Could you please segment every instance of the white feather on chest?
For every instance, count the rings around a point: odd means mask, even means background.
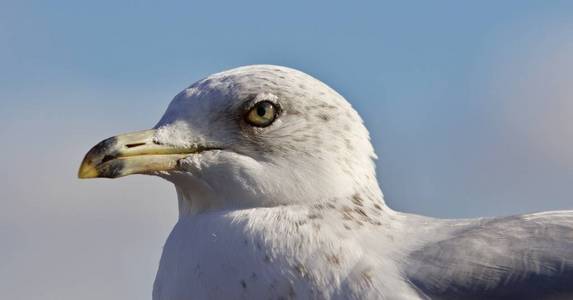
[[[380,212],[369,220],[358,212],[349,212],[336,205],[322,206],[317,208],[291,207],[258,208],[239,211],[210,213],[182,219],[176,225],[166,243],[154,289],[154,299],[246,299],[309,298],[314,299],[347,298],[363,298],[369,294],[376,295],[409,293],[407,289],[401,290],[397,270],[392,260],[393,236],[383,234],[374,240],[367,234],[371,229],[399,222],[389,218],[385,220]],[[381,292],[389,285],[393,287]],[[373,250],[378,255],[370,255]]]

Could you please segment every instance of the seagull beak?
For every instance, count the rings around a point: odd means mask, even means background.
[[[146,130],[116,136],[103,140],[92,148],[86,155],[81,164],[78,174],[78,178],[115,178],[135,174],[148,174],[160,171],[167,171],[176,169],[179,160],[188,156],[191,154],[200,152],[205,149],[196,146],[185,148],[159,144],[154,140],[156,130]]]

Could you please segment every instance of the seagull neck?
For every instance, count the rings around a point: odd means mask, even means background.
[[[385,203],[383,194],[379,186],[377,181],[373,180],[373,181],[358,189],[349,197],[345,197],[350,199],[351,204],[359,206],[366,203],[370,206],[382,211],[392,211]]]
[[[203,181],[196,181],[188,180],[183,184],[178,185],[177,179],[174,181],[178,198],[179,218],[189,217],[203,212],[224,209],[244,209],[258,207],[257,202],[239,201],[226,201],[215,192],[212,187]],[[269,201],[265,207],[292,205],[307,205],[311,207],[323,205],[336,204],[349,206],[360,205],[374,208],[380,211],[392,211],[385,203],[383,194],[374,175],[371,180],[367,180],[360,183],[356,182],[348,185],[354,187],[346,189],[336,194],[327,195],[325,194],[319,197],[309,197],[303,199],[307,201],[287,203],[278,201]]]

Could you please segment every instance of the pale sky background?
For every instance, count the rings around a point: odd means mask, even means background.
[[[135,176],[117,180],[79,181],[75,173],[84,154],[94,143],[114,134],[153,127],[174,95],[189,84],[212,73],[237,66],[258,63],[278,64],[298,68],[319,78],[343,94],[364,117],[379,156],[378,173],[388,203],[393,209],[447,218],[505,215],[543,210],[573,209],[573,1],[399,1],[356,2],[236,1],[230,2],[152,1],[0,1],[0,255],[0,299],[149,299],[162,245],[177,217],[174,187],[158,178]]]

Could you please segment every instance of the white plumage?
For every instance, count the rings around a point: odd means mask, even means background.
[[[343,97],[321,82],[299,71],[278,66],[259,65],[238,68],[213,75],[194,84],[177,95],[156,127],[154,143],[181,148],[209,148],[178,160],[176,168],[150,172],[174,183],[178,193],[180,217],[165,245],[153,291],[153,299],[409,299],[430,298],[451,299],[571,297],[573,289],[573,216],[571,212],[549,213],[493,219],[463,220],[439,220],[395,212],[386,206],[375,175],[374,161],[375,155],[362,120]],[[253,126],[245,121],[245,112],[261,101],[268,101],[278,108],[276,120],[266,127]]]

